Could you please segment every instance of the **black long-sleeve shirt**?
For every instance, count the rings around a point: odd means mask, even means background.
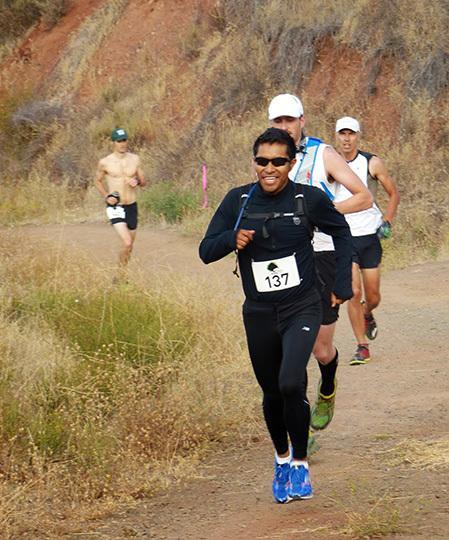
[[[314,254],[309,233],[305,225],[291,216],[267,220],[265,225],[268,238],[261,232],[265,220],[252,218],[250,214],[277,213],[293,213],[297,210],[295,184],[289,181],[281,192],[275,195],[266,194],[258,183],[249,201],[245,212],[248,216],[242,218],[239,229],[256,230],[253,239],[243,250],[237,251],[245,296],[249,300],[262,302],[291,303],[301,299],[304,294],[315,286]],[[304,185],[303,190],[307,218],[313,226],[332,236],[336,254],[336,278],[333,290],[338,299],[348,299],[352,297],[351,276],[352,252],[352,241],[349,227],[344,217],[335,208],[327,196],[320,190],[314,187]],[[252,183],[229,191],[214,214],[199,248],[200,258],[207,264],[220,259],[236,249],[236,237],[237,231],[233,231],[241,206],[241,195],[249,193]],[[294,255],[300,277],[299,285],[289,288],[267,292],[258,292],[251,265],[252,261],[268,261],[285,257]]]

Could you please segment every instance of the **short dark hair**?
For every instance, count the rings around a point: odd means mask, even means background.
[[[287,152],[288,156],[291,160],[295,158],[297,151],[296,146],[294,140],[287,131],[278,128],[270,127],[258,137],[254,143],[253,148],[253,155],[256,156],[260,145],[263,144],[274,144],[276,143],[285,145],[287,148]]]

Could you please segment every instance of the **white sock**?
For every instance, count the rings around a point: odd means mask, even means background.
[[[291,457],[290,453],[287,457],[279,457],[277,453],[275,451],[275,459],[277,464],[281,465],[290,463]]]
[[[307,470],[309,469],[308,464],[308,462],[304,460],[293,459],[290,463],[291,466],[304,466]]]

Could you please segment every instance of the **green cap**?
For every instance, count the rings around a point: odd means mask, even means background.
[[[111,137],[112,141],[121,141],[128,140],[128,135],[126,131],[124,129],[120,128],[116,128],[111,132]]]

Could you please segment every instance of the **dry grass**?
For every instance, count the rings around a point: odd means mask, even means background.
[[[381,495],[377,490],[373,492],[373,485],[366,485],[359,479],[355,482],[348,482],[344,499],[331,499],[332,503],[337,507],[345,518],[344,525],[329,532],[329,537],[344,535],[355,539],[377,538],[406,532],[404,516],[400,513],[396,499],[383,489]]]
[[[406,84],[409,94],[414,97],[419,97],[424,92],[434,99],[447,85],[448,77],[447,58],[449,41],[444,31],[449,21],[449,9],[446,0],[437,0],[427,7],[414,0],[407,0],[393,4],[387,0],[364,0],[356,3],[352,9],[353,17],[347,17],[338,34],[337,38],[343,42],[364,50],[370,60],[384,56],[394,56],[402,72],[401,77]]]
[[[72,207],[77,206],[76,194],[70,192],[68,188],[68,182],[63,180],[57,184],[50,181],[47,173],[40,174],[37,166],[30,174],[26,186],[15,183],[12,179],[4,184],[2,188],[2,198],[0,202],[0,224],[9,227],[17,224],[59,222],[63,221],[66,214]]]
[[[8,1],[2,0],[0,3],[0,32],[3,38],[7,39],[19,36],[24,31],[37,21],[41,14],[41,10],[39,9],[38,2],[32,0],[28,2],[17,0]]]
[[[32,0],[28,1],[18,0],[12,0],[6,1],[2,0],[0,3],[0,32],[5,38],[17,37],[35,23],[41,21],[46,29],[49,30],[58,22],[60,18],[66,14],[70,6],[70,0]]]
[[[432,439],[424,441],[409,439],[402,441],[387,451],[383,452],[383,456],[389,466],[394,467],[403,465],[422,470],[436,470],[449,468],[449,436],[445,436],[437,439]]]
[[[147,276],[135,274],[135,285],[118,288],[110,288],[110,269],[94,267],[83,255],[32,243],[12,230],[2,235],[0,276],[3,284],[1,292],[0,328],[2,332],[0,392],[0,528],[12,539],[24,534],[58,534],[77,531],[80,521],[106,514],[121,504],[151,495],[173,483],[195,475],[195,465],[211,445],[238,437],[246,440],[260,429],[255,410],[257,391],[246,357],[244,339],[235,339],[241,324],[236,306],[221,297],[218,302],[203,285],[165,271],[157,286],[148,287]],[[100,297],[105,309],[104,324],[92,310]],[[139,334],[138,312],[146,313],[145,334]],[[105,334],[107,317],[113,317],[114,334]],[[118,293],[120,310],[109,309]],[[128,301],[135,307],[131,316],[124,307]],[[140,355],[133,355],[133,343],[140,349]],[[98,343],[89,349],[85,344]],[[103,334],[107,341],[97,340]],[[55,299],[59,307],[54,311]]]
[[[17,45],[17,39],[13,38],[9,38],[8,40],[5,39],[0,45],[0,62],[4,62],[2,61],[6,59],[12,54],[15,49]]]
[[[399,512],[392,505],[388,497],[380,498],[368,511],[345,511],[347,521],[347,525],[343,528],[341,532],[349,537],[358,539],[375,538],[393,535],[402,531],[403,527],[401,523]]]

